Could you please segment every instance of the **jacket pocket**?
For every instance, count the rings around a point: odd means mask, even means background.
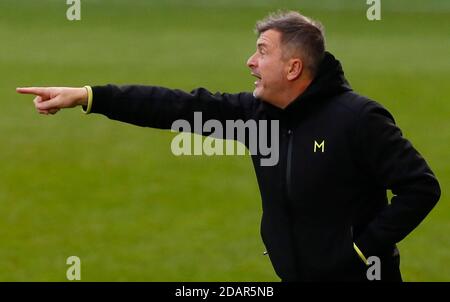
[[[339,260],[340,281],[363,281],[367,280],[366,277],[367,265],[364,261],[360,256],[355,248],[354,241],[353,232],[353,228],[354,227],[350,226],[347,231],[346,239],[343,245],[341,252],[341,256]]]
[[[300,263],[300,270],[307,280],[351,281],[364,280],[365,274],[365,265],[359,258],[353,247],[353,240],[351,228],[347,226],[339,226],[331,227],[315,226],[314,230],[305,231],[299,234],[300,241],[298,247]]]

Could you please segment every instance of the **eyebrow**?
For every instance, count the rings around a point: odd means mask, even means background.
[[[267,44],[264,42],[258,42],[257,44],[257,48],[263,48],[267,49]]]

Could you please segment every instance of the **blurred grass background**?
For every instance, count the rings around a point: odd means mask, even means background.
[[[41,116],[36,113],[30,97],[15,94],[15,86],[75,86],[112,83],[135,83],[159,85],[188,90],[202,86],[214,91],[240,92],[252,90],[253,81],[245,64],[255,47],[254,23],[269,12],[281,8],[298,10],[321,21],[326,27],[327,47],[342,62],[348,78],[355,90],[380,102],[392,112],[404,133],[428,161],[443,186],[441,201],[421,226],[400,243],[403,276],[406,281],[450,281],[450,231],[448,186],[450,179],[450,90],[449,32],[450,2],[445,0],[382,1],[382,20],[369,22],[366,18],[366,1],[242,1],[234,0],[146,1],[142,0],[120,1],[82,0],[81,21],[67,21],[65,1],[1,0],[0,5],[0,141],[0,281],[66,281],[66,257],[77,254],[82,260],[82,281],[277,281],[259,235],[261,209],[258,189],[250,158],[246,156],[174,157],[170,151],[170,141],[175,134],[166,131],[152,130],[110,121],[99,115],[84,116],[78,109],[63,111],[54,116]]]

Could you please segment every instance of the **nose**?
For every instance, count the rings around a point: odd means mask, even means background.
[[[247,61],[247,63],[246,63],[249,68],[251,68],[251,69],[256,67],[256,62],[255,58],[256,54],[255,52]]]

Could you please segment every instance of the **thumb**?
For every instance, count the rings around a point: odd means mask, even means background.
[[[36,102],[35,107],[40,110],[59,109],[61,108],[61,99],[59,95],[49,100],[43,100],[39,102]]]

